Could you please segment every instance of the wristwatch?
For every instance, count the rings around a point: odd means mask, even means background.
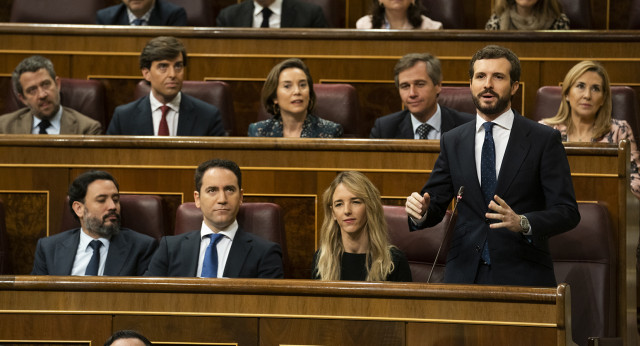
[[[520,215],[520,219],[521,233],[526,233],[530,231],[530,227],[529,220],[524,215]]]

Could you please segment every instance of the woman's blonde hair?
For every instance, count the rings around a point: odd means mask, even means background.
[[[318,253],[317,272],[313,274],[323,280],[340,280],[341,259],[344,251],[339,223],[333,218],[332,209],[332,199],[337,186],[341,184],[356,196],[364,201],[366,213],[366,221],[365,228],[369,244],[369,248],[366,253],[367,273],[366,281],[384,281],[394,268],[390,250],[392,246],[390,244],[386,221],[384,215],[379,191],[365,175],[356,171],[347,171],[338,174],[323,194],[324,219],[321,231],[320,247]]]
[[[553,14],[555,16],[559,16],[562,12],[562,7],[558,0],[538,0],[533,9],[536,16],[543,15],[547,13]],[[516,5],[516,0],[496,0],[495,5],[495,14],[499,15],[506,11],[508,11],[511,7]]]
[[[562,86],[561,103],[557,114],[553,117],[544,120],[546,124],[551,125],[562,124],[566,126],[568,131],[571,129],[572,123],[570,103],[566,99],[571,89],[579,78],[586,72],[596,72],[602,79],[602,87],[604,101],[603,104],[597,112],[593,130],[593,139],[600,138],[609,132],[611,127],[612,109],[612,104],[609,75],[602,65],[594,61],[582,61],[571,68],[565,77]]]

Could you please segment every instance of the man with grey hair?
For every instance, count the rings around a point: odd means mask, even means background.
[[[99,134],[103,131],[100,123],[70,108],[60,105],[60,78],[56,76],[52,62],[46,58],[37,55],[26,58],[20,62],[12,74],[12,81],[13,87],[19,99],[26,107],[13,112],[0,116],[0,134]]]
[[[442,87],[442,76],[440,60],[428,53],[412,53],[404,56],[398,61],[394,69],[395,83],[405,108],[403,111],[387,115],[376,119],[374,126],[370,134],[370,138],[409,139],[440,139],[441,134],[473,119],[471,114],[460,112],[450,108],[439,105],[437,99]]]

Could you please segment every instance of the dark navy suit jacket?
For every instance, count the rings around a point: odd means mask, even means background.
[[[370,138],[399,139],[414,139],[414,132],[411,120],[411,114],[407,109],[399,112],[377,118],[370,133]],[[440,105],[441,113],[441,133],[446,132],[456,127],[474,119],[474,116],[468,113],[465,113]]]
[[[409,224],[412,230],[433,226],[441,221],[452,199],[460,186],[465,186],[464,195],[458,205],[458,215],[448,249],[444,281],[448,283],[473,283],[480,262],[481,250],[487,238],[491,257],[491,269],[494,283],[499,285],[556,286],[552,260],[549,251],[548,238],[574,228],[580,219],[567,157],[558,131],[532,121],[514,111],[515,117],[497,181],[496,193],[518,214],[523,214],[529,219],[532,229],[532,235],[528,236],[505,229],[490,229],[485,217],[487,209],[477,176],[474,151],[475,143],[475,121],[469,122],[443,134],[440,144],[440,154],[428,181],[420,193],[428,192],[431,199],[426,220],[416,227],[410,219]]]
[[[187,26],[187,15],[184,8],[163,0],[156,0],[155,6],[151,13],[149,20],[148,25],[153,26]],[[123,4],[119,4],[96,11],[96,24],[107,25],[130,25],[129,19],[126,6]]]
[[[232,243],[223,274],[224,277],[233,278],[282,278],[284,275],[281,249],[279,245],[261,238],[253,234],[245,232],[239,227]],[[201,238],[200,229],[179,235],[162,237],[158,250],[154,255],[145,276],[173,277],[195,277],[197,272]]]
[[[322,8],[317,5],[297,0],[283,0],[282,8],[281,25],[282,28],[324,28],[328,27]],[[235,4],[222,9],[217,18],[217,27],[252,27],[253,21],[254,4],[253,0],[248,0],[239,4]]]
[[[221,116],[219,111],[216,107],[186,94],[182,92],[178,121],[177,136],[224,136],[225,132]],[[140,135],[153,136],[154,132],[150,100],[149,94],[135,101],[128,104],[116,107],[115,111],[106,133],[108,135]]]
[[[119,233],[111,238],[104,271],[104,276],[139,276],[143,275],[157,246],[156,240],[146,235],[122,227]],[[71,275],[72,269],[80,238],[81,228],[76,228],[48,237],[39,239],[37,243],[35,258],[31,275]]]

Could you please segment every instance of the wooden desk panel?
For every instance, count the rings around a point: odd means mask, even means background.
[[[82,277],[36,277],[0,277],[0,320],[4,320],[0,332],[0,340],[21,338],[27,332],[13,324],[26,320],[41,320],[57,316],[59,329],[50,329],[46,334],[47,340],[60,340],[68,335],[68,327],[80,320],[93,317],[96,329],[103,330],[113,325],[113,329],[136,328],[154,342],[199,342],[247,345],[256,345],[256,335],[262,345],[295,344],[318,344],[349,345],[380,344],[379,340],[387,340],[389,345],[440,345],[434,336],[416,342],[414,335],[440,327],[455,326],[468,345],[494,345],[484,336],[500,330],[500,336],[518,341],[520,332],[527,330],[538,331],[536,339],[545,345],[571,345],[570,293],[567,287],[561,285],[556,288],[536,288],[419,284],[335,282],[324,282],[305,280],[280,280]],[[45,333],[37,333],[32,339],[43,339]],[[96,343],[103,342],[96,336],[88,339]],[[25,316],[13,321],[13,316]]]

